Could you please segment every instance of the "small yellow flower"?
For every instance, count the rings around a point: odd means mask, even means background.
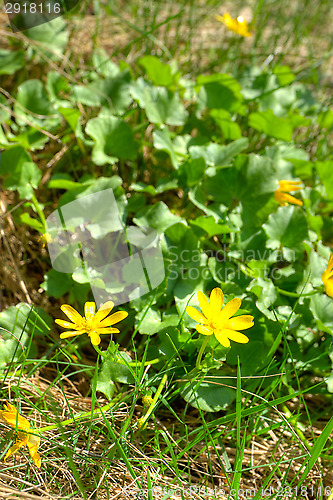
[[[218,21],[222,22],[228,29],[243,37],[248,37],[252,36],[252,34],[248,29],[248,25],[245,19],[241,16],[239,16],[235,19],[231,17],[228,13],[224,13],[223,16],[217,15],[215,17]]]
[[[24,446],[27,446],[31,457],[36,466],[39,468],[41,467],[41,458],[37,451],[40,444],[40,437],[34,434],[29,434],[29,432],[36,432],[31,427],[29,421],[18,413],[15,407],[6,401],[5,410],[0,411],[0,417],[5,423],[18,430],[18,437],[15,445],[11,446],[3,460],[6,461],[8,457]]]
[[[110,328],[110,326],[122,320],[128,316],[128,313],[124,311],[119,311],[106,318],[113,308],[114,304],[111,300],[105,303],[103,303],[95,315],[95,309],[96,307],[94,302],[86,302],[84,307],[85,313],[85,317],[82,317],[74,308],[69,305],[62,305],[61,309],[72,322],[56,319],[55,322],[59,325],[65,328],[69,328],[76,331],[67,331],[60,334],[60,338],[62,339],[86,333],[89,335],[92,345],[99,345],[101,341],[100,334],[120,333],[117,328]]]
[[[275,199],[281,206],[285,206],[291,204],[302,206],[303,202],[295,197],[288,194],[289,192],[301,190],[302,188],[300,185],[303,183],[299,181],[280,180],[279,183],[279,188],[275,192]]]
[[[52,238],[50,234],[47,232],[40,236],[39,241],[42,241],[42,248],[45,248],[46,244],[48,244],[52,242]]]
[[[195,326],[196,330],[203,335],[210,335],[214,334],[219,343],[227,348],[231,345],[229,339],[239,343],[246,343],[250,340],[246,335],[242,334],[238,330],[248,329],[254,325],[254,318],[250,315],[243,315],[231,318],[237,312],[241,305],[241,301],[238,297],[231,300],[222,309],[223,301],[223,291],[219,288],[214,288],[210,295],[210,304],[206,297],[201,291],[197,292],[199,303],[203,314],[193,307],[189,305],[186,309],[187,314],[193,319],[201,324]]]
[[[325,288],[327,295],[333,298],[333,253],[331,253],[326,270],[322,273],[321,278],[322,281],[325,287]]]

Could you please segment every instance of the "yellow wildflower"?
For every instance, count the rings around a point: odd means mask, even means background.
[[[275,199],[281,206],[285,206],[291,204],[295,204],[300,206],[304,205],[302,201],[288,194],[289,192],[301,190],[302,188],[300,185],[303,183],[299,181],[280,180],[279,183],[279,188],[275,192]]]
[[[52,238],[50,234],[51,233],[46,232],[40,236],[39,241],[42,241],[42,247],[45,248],[46,244],[48,244],[52,242]]]
[[[325,288],[327,295],[333,298],[333,253],[331,253],[329,259],[328,264],[326,270],[322,273],[321,278],[322,281],[325,287]]]
[[[41,458],[37,451],[40,444],[40,437],[34,434],[29,434],[29,432],[34,432],[30,425],[29,421],[18,413],[15,407],[8,402],[6,402],[5,410],[0,411],[0,417],[5,423],[18,430],[18,437],[15,445],[9,448],[5,457],[4,458],[5,461],[11,455],[24,446],[27,446],[31,457],[36,466],[39,468],[41,467]]]
[[[215,17],[217,20],[221,22],[230,30],[241,36],[246,37],[252,36],[252,34],[248,29],[248,25],[245,19],[241,16],[239,16],[235,19],[231,17],[228,13],[224,13],[223,16],[217,15]]]
[[[195,326],[196,330],[203,335],[210,335],[214,334],[219,343],[225,347],[229,347],[230,343],[229,339],[239,343],[247,343],[249,338],[237,330],[251,328],[254,323],[254,318],[250,315],[243,315],[231,318],[237,312],[241,305],[241,301],[238,297],[231,300],[222,309],[223,301],[223,291],[219,288],[214,288],[210,295],[210,303],[205,295],[201,292],[197,292],[199,302],[202,312],[202,314],[192,306],[187,306],[186,311],[189,316],[200,324]]]
[[[56,319],[55,322],[59,325],[65,328],[69,328],[76,331],[66,331],[60,334],[60,338],[66,338],[87,333],[89,336],[93,345],[99,345],[101,341],[100,334],[119,333],[118,328],[110,328],[110,326],[122,320],[128,316],[128,313],[124,311],[119,311],[106,318],[113,308],[114,304],[111,300],[105,303],[103,303],[95,315],[95,309],[96,307],[94,302],[86,302],[84,307],[85,313],[85,317],[82,317],[73,307],[65,304],[61,306],[61,309],[72,322]]]

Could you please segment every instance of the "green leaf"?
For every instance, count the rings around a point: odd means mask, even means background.
[[[148,193],[153,196],[178,187],[178,184],[176,179],[170,180],[164,179],[159,180],[157,183],[156,189],[155,187],[151,185],[147,185],[144,183],[140,182],[131,184],[131,189],[138,192],[144,192]]]
[[[206,162],[201,156],[200,158],[190,159],[184,162],[179,166],[178,175],[181,183],[189,187],[195,186],[203,177],[205,172],[206,166]]]
[[[225,140],[236,140],[242,137],[242,133],[239,125],[234,121],[233,121],[229,112],[223,109],[212,109],[210,114],[218,126],[221,128],[222,134]]]
[[[293,129],[289,119],[285,118],[281,118],[274,115],[272,110],[270,109],[264,111],[251,113],[249,116],[249,125],[254,129],[260,132],[262,132],[268,136],[288,142],[292,141]]]
[[[19,69],[21,69],[24,65],[24,51],[16,50],[8,51],[10,50],[0,49],[0,74],[11,74],[15,73]]]
[[[247,155],[241,155],[236,158],[234,162],[234,166],[221,170],[217,170],[215,175],[208,177],[204,180],[203,185],[209,195],[216,201],[223,202],[226,206],[230,206],[235,200],[239,200],[247,204],[247,208],[249,208],[249,204],[253,204],[252,211],[256,217],[256,212],[260,207],[264,205],[278,187],[273,162],[267,158],[252,154]]]
[[[20,221],[23,223],[28,225],[34,229],[40,232],[40,233],[44,233],[44,229],[45,231],[43,224],[39,221],[33,218],[31,218],[26,212],[22,214],[20,214]]]
[[[45,290],[48,296],[53,296],[51,297],[59,298],[66,294],[73,286],[73,282],[71,274],[65,273],[61,273],[53,269],[52,269],[46,273],[44,277],[45,281],[41,284],[41,288]]]
[[[96,71],[106,77],[114,78],[121,72],[118,65],[112,61],[106,52],[103,48],[99,48],[93,53],[92,58],[93,64]]]
[[[34,308],[24,303],[20,303],[15,306],[9,307],[0,313],[0,369],[4,369],[7,364],[18,360],[24,351],[26,356],[30,355],[32,358],[36,356],[35,342],[31,344],[29,354],[27,349],[30,344],[30,336],[38,334],[45,335],[45,331],[49,330],[52,323],[51,317],[40,308]]]
[[[267,223],[263,225],[263,227],[268,237],[267,248],[277,249],[283,247],[295,250],[302,249],[302,242],[308,238],[308,231],[306,219],[302,211],[299,207],[290,206],[278,207],[277,212],[270,215]]]
[[[134,379],[130,368],[125,364],[133,362],[131,358],[127,353],[118,351],[112,352],[108,351],[106,359],[104,359],[100,370],[97,377],[97,390],[103,393],[110,399],[112,398],[115,388],[114,382],[129,384],[134,383]]]
[[[317,122],[320,128],[322,128],[330,130],[333,128],[333,113],[331,109],[328,109],[323,112],[319,113],[318,112]]]
[[[190,146],[189,151],[191,158],[196,159],[201,157],[204,158],[208,166],[209,165],[219,167],[224,167],[229,166],[233,158],[242,151],[247,148],[248,144],[248,138],[241,138],[227,145],[221,145],[213,143],[210,143],[206,146]]]
[[[70,126],[75,133],[77,125],[80,119],[81,115],[80,111],[76,109],[59,107],[58,110],[65,119]]]
[[[16,117],[16,119],[20,125],[26,125],[26,120],[43,128],[43,127],[49,129],[56,125],[59,125],[60,121],[59,116],[54,115],[55,111],[47,95],[42,82],[40,80],[32,79],[23,82],[18,88],[17,96],[16,98],[17,102],[14,106],[14,110]],[[29,111],[30,113],[26,112],[25,109]]]
[[[201,87],[198,98],[198,102],[200,109],[207,107],[211,109],[215,108],[220,109],[224,109],[230,112],[237,111],[240,107],[243,100],[243,97],[241,93],[241,85],[228,74],[216,74],[212,75],[202,75],[197,78],[197,84],[196,89]]]
[[[277,299],[277,292],[275,287],[271,279],[259,277],[252,280],[250,284],[247,288],[247,290],[253,292],[257,298],[256,306],[264,315],[273,321],[276,321],[276,318],[274,314],[269,308],[274,304]]]
[[[311,296],[310,303],[310,308],[315,318],[325,327],[325,331],[331,332],[333,325],[333,309],[332,298],[324,294],[319,294]]]
[[[231,223],[231,227],[226,224],[220,224],[216,223],[213,216],[201,216],[190,222],[192,226],[198,227],[204,230],[207,234],[209,238],[216,235],[223,234],[227,234],[234,231],[238,230]]]
[[[72,94],[75,101],[90,106],[102,106],[110,109],[114,113],[122,113],[127,110],[132,100],[130,93],[130,82],[131,78],[128,69],[110,78],[102,79],[102,78],[87,84],[88,85],[81,85],[73,86]]]
[[[286,65],[276,65],[273,71],[277,78],[280,85],[283,86],[291,84],[295,79],[295,76],[290,69],[290,67]]]
[[[164,151],[168,153],[170,157],[172,165],[177,169],[179,164],[182,159],[183,159],[187,152],[186,147],[180,136],[177,136],[174,141],[172,141],[169,129],[166,127],[161,130],[153,131],[153,144],[156,149]]]
[[[148,77],[152,82],[154,84],[158,86],[164,86],[166,87],[172,85],[174,81],[174,77],[172,73],[170,65],[162,63],[156,56],[149,55],[141,58],[137,63],[144,68]]]
[[[50,139],[44,134],[29,126],[24,132],[20,133],[13,137],[12,142],[17,143],[24,147],[27,150],[34,151],[37,149],[43,149],[45,145]]]
[[[131,127],[124,121],[114,116],[103,115],[89,120],[86,126],[86,130],[87,134],[94,138],[95,144],[92,151],[92,158],[95,164],[99,165],[103,165],[107,163],[112,164],[116,163],[120,159],[127,159],[134,160],[137,156],[138,150],[138,146],[135,140]]]
[[[4,186],[8,189],[18,191],[21,198],[30,199],[34,193],[34,189],[37,189],[41,178],[41,173],[37,166],[32,162],[30,161],[30,157],[23,147],[19,146],[15,146],[2,153],[1,158],[1,175],[5,177]]]
[[[315,165],[317,171],[321,181],[323,184],[325,188],[328,201],[329,200],[333,200],[333,161],[329,160],[325,161],[317,161]]]
[[[145,86],[140,102],[140,106],[144,108],[148,118],[152,123],[163,124],[174,126],[179,126],[184,124],[187,116],[187,114],[182,103],[181,103],[178,95],[163,87],[156,88],[158,87]]]
[[[223,378],[218,370],[209,372],[209,375],[205,376],[203,382],[199,379],[194,379],[188,383],[186,385],[181,391],[182,397],[192,406],[208,412],[215,412],[225,410],[236,397],[236,386],[235,390],[230,388],[230,386],[234,386],[236,383],[229,378]],[[180,387],[184,387],[184,383],[180,383]]]
[[[151,228],[155,229],[158,233],[162,233],[170,226],[182,220],[179,216],[172,214],[167,206],[164,202],[161,201],[152,206],[145,207],[137,213],[136,217],[133,219],[134,223],[141,227]]]

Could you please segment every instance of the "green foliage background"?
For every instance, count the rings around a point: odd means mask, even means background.
[[[32,235],[45,233],[45,218],[56,208],[85,195],[112,187],[125,224],[153,228],[158,232],[165,261],[166,278],[154,292],[121,307],[130,312],[113,341],[102,340],[108,354],[94,375],[88,370],[93,386],[111,399],[117,389],[135,386],[142,394],[155,390],[165,372],[173,386],[164,403],[170,410],[179,397],[200,410],[213,413],[229,408],[236,398],[240,370],[246,406],[251,394],[260,394],[261,398],[307,392],[328,397],[333,392],[332,357],[333,302],[322,286],[321,275],[326,268],[332,243],[333,161],[330,149],[333,120],[329,94],[317,92],[324,75],[309,57],[305,64],[288,63],[282,54],[268,61],[277,27],[271,23],[270,45],[262,56],[265,9],[257,1],[253,25],[254,36],[251,47],[236,35],[225,36],[221,50],[215,47],[201,68],[189,67],[179,54],[160,45],[146,27],[142,27],[142,42],[137,60],[129,62],[125,52],[111,55],[96,42],[83,64],[62,69],[69,46],[71,17],[59,19],[26,32],[24,40],[8,38],[8,46],[0,51],[0,61],[3,92],[0,96],[0,135],[2,188],[13,192],[12,214],[17,225],[26,225]],[[0,325],[4,328],[0,342],[0,368],[4,372],[20,365],[31,375],[35,369],[28,362],[43,353],[43,361],[77,354],[91,342],[84,336],[54,343],[51,315],[39,308],[15,303],[0,313]],[[203,381],[193,367],[204,337],[194,332],[195,323],[185,313],[186,304],[198,306],[195,294],[199,289],[208,295],[215,286],[224,291],[225,303],[235,297],[242,298],[241,314],[253,314],[256,323],[248,332],[249,344],[235,344],[227,350],[210,337],[203,361]],[[97,271],[62,273],[50,268],[39,282],[50,300],[69,303],[82,313],[84,302],[92,299],[89,283]],[[273,197],[281,179],[301,181],[303,188],[296,196],[303,201],[303,206],[279,206]],[[297,46],[306,25],[301,13],[293,20],[293,43]],[[104,13],[119,15],[118,7],[109,2],[104,9],[94,2],[95,16],[100,20]],[[179,24],[187,6],[183,4],[174,16]],[[216,4],[207,1],[207,10],[213,14]],[[323,1],[321,15],[325,15],[328,3]],[[151,368],[143,375],[143,369],[151,360]]]

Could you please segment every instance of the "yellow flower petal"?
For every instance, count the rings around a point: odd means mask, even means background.
[[[110,313],[114,306],[114,303],[111,301],[109,301],[101,305],[95,316],[95,321],[100,321],[102,320]]]
[[[282,205],[295,204],[301,206],[303,205],[303,202],[300,200],[289,194],[281,192],[275,194],[275,199]]]
[[[41,458],[37,451],[38,448],[40,444],[40,437],[36,435],[30,434],[28,438],[27,445],[31,457],[37,467],[40,468],[41,466]]]
[[[234,341],[238,343],[247,343],[249,340],[249,338],[245,335],[237,331],[229,329],[225,329],[220,332],[224,335],[226,335],[229,339]]]
[[[329,259],[328,264],[326,270],[322,273],[321,278],[322,281],[325,287],[326,294],[331,297],[333,297],[333,253],[331,253]]]
[[[200,323],[206,324],[208,321],[198,310],[191,306],[187,306],[186,311],[189,316],[194,320]]]
[[[206,296],[200,291],[198,291],[197,294],[198,299],[201,309],[203,313],[206,318],[209,317],[211,311],[209,302]]]
[[[196,325],[195,328],[198,332],[204,335],[211,335],[213,334],[213,330],[208,326],[202,325]]]
[[[83,335],[81,334],[87,333],[83,330],[81,331],[69,331],[63,332],[60,334],[60,338],[62,339],[78,335]]]
[[[294,181],[283,180],[279,181],[279,190],[287,192],[295,191],[300,190],[302,189],[301,184],[302,186],[302,182],[300,181]]]
[[[95,331],[91,331],[93,332],[89,333],[89,336],[93,345],[99,345],[101,341],[101,339],[97,332]]]
[[[119,322],[120,321],[124,319],[128,316],[128,313],[124,311],[119,311],[115,313],[113,313],[113,314],[102,321],[99,322],[98,326],[104,327],[105,326],[109,326]]]
[[[241,305],[241,299],[237,298],[234,298],[227,303],[219,314],[218,321],[222,323],[227,321],[228,320],[237,312]]]
[[[95,330],[98,335],[105,334],[110,333],[108,334],[115,333],[119,333],[119,329],[115,328],[106,327],[102,328],[99,327]]]
[[[254,320],[253,316],[247,315],[242,315],[232,318],[231,318],[227,321],[226,326],[228,329],[235,330],[240,330],[247,329],[253,326],[254,324]]]
[[[76,324],[72,323],[71,322],[59,319],[55,319],[55,323],[65,328],[69,328],[74,329],[76,326]]]
[[[71,306],[66,304],[65,304],[61,306],[61,309],[66,315],[73,323],[77,324],[81,323],[83,319],[81,315]]]
[[[221,289],[219,288],[214,288],[211,293],[210,296],[210,310],[212,315],[217,314],[220,312],[223,304],[223,293]]]
[[[298,181],[281,180],[279,183],[279,188],[276,190],[274,195],[275,199],[280,205],[285,206],[291,204],[295,204],[300,206],[304,205],[302,201],[288,194],[288,192],[301,190],[302,188],[301,186],[302,182]]]
[[[219,332],[215,332],[214,334],[216,338],[220,344],[227,348],[230,347],[230,342],[227,336],[223,331],[217,331]]]
[[[14,445],[10,447],[6,454],[4,458],[5,463],[9,457],[15,453],[24,446],[25,443],[22,441],[20,441],[14,444]]]
[[[85,313],[85,317],[87,321],[91,321],[95,314],[95,312],[96,306],[94,302],[86,302],[84,308]]]
[[[325,283],[325,289],[326,293],[328,296],[333,297],[333,279],[331,279]]]

